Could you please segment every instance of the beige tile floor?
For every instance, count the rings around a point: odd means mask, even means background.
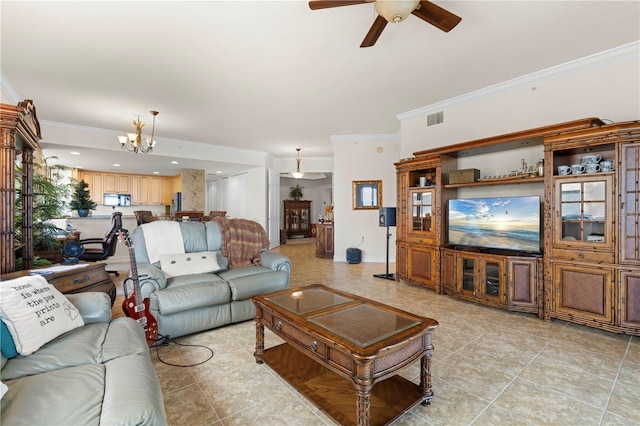
[[[385,273],[385,264],[350,264],[315,258],[315,244],[286,244],[276,250],[290,257],[293,265],[291,287],[321,283],[438,320],[440,325],[434,333],[435,354],[432,371],[435,396],[430,406],[419,405],[401,416],[394,425],[640,425],[640,338],[606,332],[560,321],[544,322],[529,314],[517,314],[457,300],[420,287],[372,277],[374,273]],[[204,345],[214,350],[213,359],[189,368],[171,366],[159,361],[158,357],[173,364],[195,364],[207,358],[209,351],[200,347],[171,345],[151,352],[163,392],[168,420],[171,425],[330,425],[334,423],[266,366],[256,364],[253,355],[255,347],[255,324],[250,321],[178,339],[178,343]],[[419,383],[419,369],[414,364],[400,374]],[[281,341],[267,330],[266,347],[273,346]]]

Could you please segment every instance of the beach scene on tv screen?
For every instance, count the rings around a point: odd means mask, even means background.
[[[512,250],[536,252],[540,252],[540,197],[501,197],[499,198],[465,199],[450,200],[448,218],[448,244],[481,247],[508,249]]]

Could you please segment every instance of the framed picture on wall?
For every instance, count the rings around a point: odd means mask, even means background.
[[[382,204],[382,180],[376,180],[374,181],[353,181],[352,186],[352,202],[354,210],[363,209],[379,209]]]

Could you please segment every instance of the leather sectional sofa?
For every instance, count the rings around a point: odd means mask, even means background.
[[[66,294],[68,300],[76,307],[84,321],[84,325],[67,332],[50,341],[31,354],[8,359],[1,353],[1,380],[8,390],[2,395],[0,425],[146,425],[161,426],[167,424],[162,394],[142,327],[131,318],[117,318],[111,322],[111,300],[107,294],[98,292]]]
[[[157,321],[160,336],[176,337],[252,319],[255,315],[255,308],[251,300],[252,296],[284,289],[289,286],[291,263],[288,257],[268,251],[269,242],[263,228],[254,221],[216,217],[210,221],[200,222],[155,221],[137,226],[132,233],[133,250],[143,299],[149,298],[150,312]]]

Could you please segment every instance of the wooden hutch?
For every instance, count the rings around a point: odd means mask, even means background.
[[[311,214],[311,201],[307,200],[284,200],[284,221],[286,233],[288,238],[297,237],[312,237]]]
[[[417,152],[411,158],[396,163],[398,196],[396,278],[413,284],[428,287],[439,293],[507,310],[533,313],[544,319],[556,318],[617,332],[640,335],[640,197],[638,193],[640,177],[640,122],[606,125],[597,118],[589,118]],[[485,186],[499,194],[502,187],[529,183],[543,195],[543,254],[525,254],[486,249],[482,250],[446,246],[446,207],[449,200],[459,197],[459,190],[473,191]],[[459,169],[459,159],[463,157],[467,163],[477,160],[477,169],[482,169],[482,162],[494,156],[498,162],[503,151],[522,149],[524,144],[540,148],[539,158],[544,158],[544,175],[533,173],[523,178],[499,177],[464,183],[449,183],[449,173]],[[580,156],[597,153],[616,162],[615,170],[574,176],[557,176],[557,165],[578,163]],[[566,220],[565,210],[582,214],[579,219]]]
[[[38,142],[41,138],[40,126],[36,114],[36,109],[31,100],[25,100],[16,105],[0,104],[0,165],[1,173],[0,204],[2,211],[1,219],[0,244],[1,259],[0,264],[0,274],[14,272],[16,265],[16,257],[22,257],[25,270],[33,267],[33,232],[32,228],[33,212],[33,172],[35,152],[39,150]],[[16,177],[20,180],[22,188],[22,210],[16,210]],[[22,173],[16,176],[16,159],[19,154]],[[16,219],[21,216],[22,229],[16,229]],[[22,236],[20,244],[16,243],[18,234]]]

